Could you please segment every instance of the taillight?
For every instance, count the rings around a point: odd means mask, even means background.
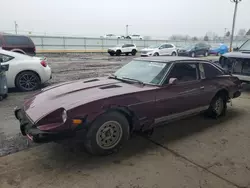
[[[47,62],[45,61],[41,61],[41,65],[44,67],[47,67]]]

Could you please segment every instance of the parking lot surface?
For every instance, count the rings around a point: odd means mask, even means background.
[[[18,123],[14,118],[13,108],[23,102],[26,97],[33,93],[23,93],[12,91],[8,99],[0,103],[0,156],[0,187],[6,188],[11,187],[47,187],[75,188],[80,187],[134,188],[183,187],[212,188],[250,187],[250,131],[249,127],[250,113],[250,90],[246,87],[241,97],[233,101],[233,107],[229,106],[227,116],[217,119],[210,119],[200,115],[173,123],[163,127],[157,128],[151,137],[146,137],[142,135],[134,135],[119,153],[104,157],[94,157],[85,153],[81,144],[71,145],[61,145],[53,143],[38,145],[32,144],[28,146],[25,138],[20,135]],[[53,72],[53,78],[49,84],[70,80],[106,75],[113,72],[118,68],[129,61],[132,57],[110,57],[106,55],[72,55],[66,56],[49,57],[49,62]]]

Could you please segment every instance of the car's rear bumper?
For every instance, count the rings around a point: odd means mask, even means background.
[[[16,119],[18,119],[20,123],[20,128],[22,135],[26,136],[31,140],[34,142],[39,143],[43,143],[60,140],[63,140],[75,137],[77,131],[81,130],[82,129],[78,129],[72,130],[73,129],[64,130],[59,132],[51,131],[44,131],[37,128],[35,124],[32,122],[24,111],[23,109],[17,108],[14,111]]]

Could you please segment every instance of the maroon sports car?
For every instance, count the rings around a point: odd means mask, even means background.
[[[23,106],[15,110],[16,117],[20,122],[21,132],[35,142],[41,142],[54,141],[71,137],[80,136],[84,143],[86,150],[93,154],[99,155],[108,154],[116,150],[128,139],[130,134],[134,131],[146,131],[168,122],[206,111],[209,116],[216,117],[223,115],[226,111],[227,103],[232,99],[240,96],[241,83],[238,78],[226,73],[222,68],[206,60],[183,57],[151,57],[149,58],[136,58],[113,74],[106,78],[97,78],[67,82],[45,88],[25,102]]]

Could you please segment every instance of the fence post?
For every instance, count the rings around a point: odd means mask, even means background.
[[[86,38],[84,38],[84,49],[86,53]]]
[[[43,36],[41,36],[41,45],[42,49],[44,49],[44,45]]]
[[[64,53],[65,51],[65,37],[63,37],[63,43]]]

